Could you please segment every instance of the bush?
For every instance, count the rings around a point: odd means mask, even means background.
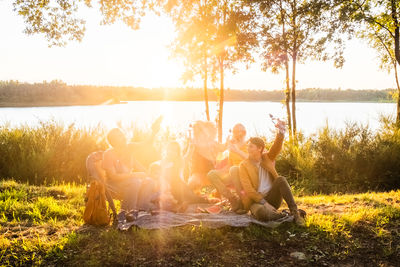
[[[387,119],[382,119],[382,126],[377,132],[370,131],[368,127],[355,124],[348,124],[345,129],[338,131],[332,129],[327,126],[319,130],[316,134],[306,137],[299,134],[297,144],[286,141],[282,152],[277,161],[277,171],[287,177],[297,191],[308,193],[319,192],[323,193],[344,192],[357,192],[369,190],[388,190],[400,188],[400,130]],[[95,150],[106,150],[105,131],[99,127],[92,129],[79,129],[71,125],[67,127],[53,121],[41,123],[38,127],[21,126],[14,128],[4,126],[0,127],[0,178],[13,178],[18,181],[33,184],[46,184],[56,182],[70,182],[81,183],[85,181],[86,174],[85,163],[86,156]],[[159,159],[163,145],[175,137],[172,132],[167,131],[160,135],[153,147],[145,147],[141,151],[137,151],[138,158],[146,167],[152,162]],[[149,138],[150,131],[135,128],[134,124],[127,128],[127,133],[133,133],[133,141],[140,141]]]
[[[108,149],[108,145],[105,138],[106,134],[105,130],[100,127],[88,129],[85,128],[81,129],[77,128],[72,124],[68,126],[63,125],[54,121],[42,122],[37,127],[23,126],[11,128],[8,125],[0,126],[0,178],[12,178],[19,182],[27,182],[31,184],[47,184],[65,182],[72,182],[79,183],[86,182],[87,175],[85,162],[88,155],[95,151]],[[147,166],[152,162],[160,158],[160,146],[157,142],[154,147],[146,147],[136,153],[140,154],[140,160],[143,165]],[[127,128],[127,133],[133,133],[132,142],[140,141],[148,139],[150,135],[150,131],[138,129],[132,125]],[[163,135],[164,139],[171,137]]]
[[[308,192],[321,192],[325,193],[340,192],[355,192],[369,190],[387,190],[400,188],[400,130],[387,119],[382,119],[382,127],[374,134],[368,127],[355,124],[348,124],[345,129],[339,131],[331,129],[327,126],[322,129],[315,135],[305,138],[300,136],[297,144],[286,142],[282,153],[277,163],[277,169],[298,187]]]
[[[55,180],[69,182],[80,182],[86,175],[85,160],[88,154],[94,151],[106,148],[106,143],[102,138],[104,133],[99,129],[94,129],[82,130],[75,128],[73,124],[67,127],[53,121],[39,123],[41,124],[37,127],[22,126],[15,128],[9,128],[8,125],[0,127],[0,149],[1,153],[0,162],[0,176],[3,178],[14,178],[19,181],[35,184],[42,184],[51,182]]]

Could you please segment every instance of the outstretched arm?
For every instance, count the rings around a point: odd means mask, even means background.
[[[286,124],[285,122],[278,119],[277,121],[278,121],[275,125],[278,131],[273,144],[269,150],[266,154],[267,154],[270,160],[275,161],[276,158],[279,154],[282,149],[283,142],[286,129]]]
[[[134,149],[140,149],[145,147],[154,143],[155,136],[156,136],[160,129],[161,121],[162,123],[163,117],[161,116],[159,116],[153,123],[151,127],[151,134],[146,140],[139,142],[132,142],[130,143]]]
[[[239,147],[235,144],[230,143],[228,148],[230,152],[232,152],[239,155],[242,159],[243,160],[248,158],[248,153],[245,152],[238,148]]]
[[[263,156],[267,155],[271,161],[275,161],[275,160],[279,154],[282,149],[284,137],[284,134],[280,133],[277,133],[275,140],[273,144],[267,153],[266,152]]]

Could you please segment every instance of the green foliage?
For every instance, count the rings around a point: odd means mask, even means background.
[[[76,129],[73,124],[67,127],[52,121],[40,123],[38,127],[21,126],[16,128],[11,128],[6,125],[0,126],[0,149],[2,153],[0,160],[0,176],[7,178],[15,178],[21,181],[26,181],[36,184],[41,184],[55,180],[69,182],[74,181],[78,182],[85,178],[86,174],[85,160],[88,154],[97,150],[105,149],[106,145],[103,137],[104,133],[98,129]]]
[[[270,0],[272,1],[247,1],[255,6],[258,13],[260,13],[260,17],[256,19],[262,29],[258,36],[264,49],[262,56],[263,63],[262,67],[264,70],[269,69],[274,73],[278,73],[281,69],[285,70],[285,98],[287,117],[287,122],[291,136],[296,136],[297,129],[296,108],[296,68],[297,62],[303,62],[310,59],[325,61],[333,57],[336,67],[342,67],[344,60],[343,55],[343,46],[341,36],[337,36],[340,24],[337,23],[336,14],[330,1],[311,0],[303,1],[281,1]],[[335,44],[334,52],[328,54],[326,44]],[[291,79],[289,73],[289,60],[292,66],[291,73]],[[290,99],[292,103],[290,108]]]
[[[369,130],[367,126],[360,126],[356,124],[350,124],[343,130],[338,131],[331,129],[327,126],[319,131],[317,135],[299,138],[298,145],[287,142],[277,163],[278,170],[295,184],[295,188],[308,192],[322,192],[326,193],[339,192],[356,192],[368,190],[388,190],[400,187],[400,170],[397,165],[400,160],[400,131],[394,125],[386,119],[382,119],[382,126],[378,132],[374,133]]]
[[[398,167],[400,160],[400,130],[387,118],[382,118],[382,127],[376,132],[370,131],[367,126],[362,126],[355,124],[349,124],[345,129],[338,131],[325,126],[316,134],[306,137],[299,134],[297,143],[286,142],[277,163],[278,172],[287,177],[298,192],[346,192],[372,190],[388,190],[400,187],[400,171]],[[0,177],[11,178],[32,184],[47,184],[55,182],[73,182],[80,183],[85,182],[86,174],[85,159],[91,152],[107,148],[104,131],[100,129],[77,129],[72,125],[66,127],[50,121],[37,127],[22,126],[15,128],[4,126],[0,127],[0,147],[2,154],[0,161]],[[140,161],[146,166],[160,158],[163,145],[175,137],[168,131],[159,135],[153,147],[147,147],[144,151],[140,151]],[[27,198],[22,191],[9,190],[3,192],[3,202],[6,198],[15,199],[8,203],[8,207],[15,205],[21,199]],[[133,141],[139,141],[146,140],[151,133],[147,130],[135,128],[134,125],[126,131],[133,133]]]
[[[7,178],[13,178],[21,182],[27,182],[31,184],[48,184],[64,182],[72,182],[79,183],[86,182],[87,171],[86,170],[86,159],[89,154],[95,151],[104,150],[108,148],[105,138],[106,132],[99,127],[95,128],[85,128],[81,129],[77,128],[72,124],[68,126],[63,125],[54,121],[42,122],[36,127],[22,126],[12,128],[7,125],[0,126],[0,149],[2,152],[2,157],[0,157],[0,177]],[[156,140],[155,146],[149,146],[143,151],[137,152],[141,155],[140,160],[143,165],[147,166],[160,158],[161,148],[158,144],[159,140]],[[132,142],[148,140],[151,134],[149,130],[139,129],[133,124],[125,129]],[[170,133],[166,132],[161,138],[167,140],[171,137]]]
[[[345,1],[341,4],[345,7],[349,6],[352,7],[356,6],[355,10],[350,8],[350,11],[345,11],[351,15],[349,21],[361,25],[357,32],[358,36],[368,41],[369,45],[376,51],[380,62],[380,68],[385,69],[389,72],[393,71],[395,78],[398,92],[400,92],[400,86],[398,78],[397,67],[400,62],[400,37],[399,33],[400,29],[399,25],[400,5],[399,1],[391,0],[370,0],[366,1]],[[398,97],[397,104],[397,111],[396,122],[399,128],[400,126],[400,100]]]
[[[165,10],[170,14],[174,21],[177,29],[178,35],[173,45],[174,55],[183,57],[185,62],[186,70],[184,74],[184,80],[192,80],[195,76],[200,74],[204,82],[205,93],[207,94],[207,87],[208,77],[211,77],[210,81],[215,81],[218,73],[220,84],[218,96],[218,139],[221,143],[222,137],[222,127],[224,95],[224,71],[229,70],[235,71],[235,65],[240,62],[247,66],[254,61],[252,51],[258,44],[255,21],[253,20],[254,16],[252,10],[241,1],[222,0],[218,1],[212,0],[207,0],[203,1],[166,1]],[[209,120],[208,108],[206,108],[207,116]]]
[[[260,25],[263,29],[259,35],[265,49],[262,54],[264,70],[270,68],[272,72],[278,72],[291,59],[296,65],[296,60],[302,62],[308,59],[316,59],[324,61],[332,57],[335,61],[335,64],[340,68],[344,61],[342,56],[343,48],[341,40],[336,34],[339,26],[336,22],[336,15],[330,1],[309,0],[307,1],[283,1],[248,1],[255,4],[261,15]],[[326,45],[330,43],[336,45],[335,50],[335,54],[331,55],[327,52]]]
[[[182,77],[184,82],[193,80],[196,75],[200,75],[207,85],[208,79],[215,82],[216,78],[212,66],[216,62],[210,61],[212,48],[212,43],[216,32],[216,28],[213,22],[212,8],[216,1],[187,1],[183,3],[176,1],[168,1],[164,8],[167,14],[173,19],[178,35],[172,45],[172,52],[175,57],[182,58],[186,69]]]
[[[145,0],[125,1],[121,0],[113,1],[99,1],[93,5],[93,0],[62,1],[48,0],[49,1],[35,0],[13,0],[14,11],[24,19],[25,27],[24,32],[29,35],[36,34],[43,34],[47,40],[50,46],[65,46],[67,42],[72,40],[81,41],[84,35],[86,22],[81,13],[82,8],[91,8],[94,6],[99,9],[102,15],[102,24],[111,24],[117,21],[122,21],[129,27],[133,29],[138,29],[140,22],[140,18],[145,14],[145,10],[152,8],[157,1],[149,0]]]
[[[85,24],[84,20],[75,17],[74,14],[78,12],[79,1],[51,1],[29,0],[15,0],[13,4],[14,8],[18,15],[24,18],[25,26],[25,34],[44,34],[49,43],[49,46],[57,45],[61,46],[66,44],[66,40],[74,40],[81,41],[83,37],[85,29]]]

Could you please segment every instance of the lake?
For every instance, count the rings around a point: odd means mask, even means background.
[[[35,107],[17,108],[0,108],[0,124],[8,124],[13,127],[23,124],[33,126],[38,125],[40,121],[54,120],[66,124],[75,123],[76,127],[91,127],[99,125],[106,128],[111,128],[120,125],[124,127],[135,125],[141,128],[150,126],[150,122],[162,114],[164,118],[162,128],[169,127],[172,132],[185,132],[193,121],[205,119],[204,102],[145,101],[130,101],[125,104],[90,106]],[[331,128],[340,129],[348,123],[355,122],[369,125],[372,130],[379,128],[379,118],[382,114],[395,116],[396,103],[332,103],[298,102],[297,107],[297,122],[298,128],[307,135],[314,133],[320,128],[328,124]],[[270,113],[277,117],[286,118],[283,104],[275,102],[225,102],[224,107],[224,118],[223,123],[224,135],[228,135],[228,130],[237,122],[243,123],[247,128],[249,135],[263,135],[270,136],[274,127],[268,115]],[[217,115],[217,106],[216,102],[210,102],[210,116],[213,121]]]

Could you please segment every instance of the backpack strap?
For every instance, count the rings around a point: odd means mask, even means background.
[[[95,180],[103,184],[107,201],[108,202],[113,214],[113,219],[115,219],[117,214],[115,206],[110,190],[112,191],[112,190],[109,186],[104,180],[101,176],[96,169],[95,163],[102,160],[104,151],[97,151],[90,154],[89,155],[86,160],[86,167],[88,175],[89,181],[91,180]]]

